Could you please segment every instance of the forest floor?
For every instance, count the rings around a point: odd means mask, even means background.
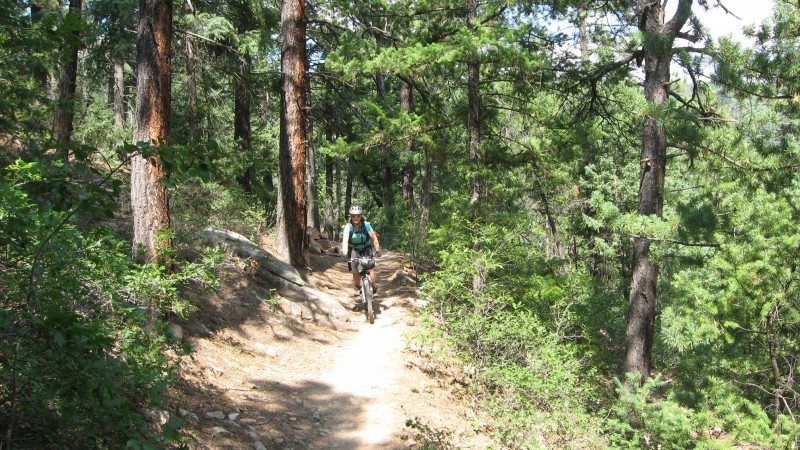
[[[488,437],[480,433],[481,421],[468,403],[458,370],[428,359],[411,350],[406,338],[417,327],[416,318],[420,302],[413,272],[404,263],[402,255],[388,251],[377,262],[380,311],[374,324],[368,324],[363,313],[351,310],[356,303],[351,278],[339,256],[313,255],[311,271],[304,275],[313,287],[336,298],[350,313],[349,322],[339,329],[328,328],[311,321],[290,317],[276,308],[268,286],[263,286],[238,267],[223,267],[219,288],[212,293],[189,292],[199,309],[181,324],[184,340],[194,351],[183,359],[178,379],[169,394],[169,412],[184,419],[189,449],[372,449],[442,448],[483,449],[492,446]],[[409,420],[417,427],[406,426]]]

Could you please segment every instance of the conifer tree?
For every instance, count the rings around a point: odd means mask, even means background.
[[[650,111],[645,118],[643,126],[638,211],[640,215],[661,217],[663,213],[664,192],[667,158],[667,140],[663,127],[656,115],[657,108],[667,100],[670,78],[670,67],[673,55],[673,42],[690,16],[692,0],[680,0],[675,14],[668,22],[664,21],[664,6],[659,2],[642,0],[637,3],[637,16],[639,20],[639,28],[645,35],[643,53],[645,77],[644,92]],[[647,236],[638,236],[634,238],[633,270],[630,292],[624,368],[625,373],[636,373],[642,384],[651,374],[658,277],[659,267],[650,257],[651,238]]]
[[[279,249],[290,264],[299,267],[306,267],[308,263],[306,236],[306,144],[306,46],[305,0],[283,0],[281,14],[282,72],[281,111],[281,125],[279,155],[279,175],[280,179],[277,238]]]
[[[78,52],[82,44],[82,24],[81,14],[83,7],[83,0],[70,0],[68,13],[64,23],[72,30],[61,53],[58,81],[58,89],[54,113],[52,133],[53,142],[59,147],[64,158],[68,158],[68,151],[67,147],[70,143],[73,130],[73,125],[78,66]]]
[[[133,210],[133,242],[135,247],[141,246],[145,253],[137,256],[141,259],[166,265],[169,261],[168,250],[172,245],[171,238],[162,234],[170,228],[169,194],[163,181],[167,176],[157,148],[167,144],[170,130],[171,92],[172,77],[171,68],[171,50],[173,1],[169,0],[140,0],[140,14],[138,26],[137,65],[136,127],[133,138],[135,143],[144,142],[152,149],[136,155],[131,160],[131,206]]]
[[[135,67],[136,47],[136,36],[128,31],[136,28],[138,0],[94,0],[86,2],[86,10],[93,23],[92,45],[88,48],[87,74],[90,78],[94,75],[108,74],[109,90],[109,103],[113,111],[114,124],[121,129],[126,126],[128,107],[126,101],[126,90],[131,83],[126,83],[126,65]]]

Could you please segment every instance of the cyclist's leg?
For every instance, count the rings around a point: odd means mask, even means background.
[[[372,286],[374,294],[378,292],[376,280],[375,271],[374,269],[367,270]],[[371,257],[374,257],[374,252],[372,247],[371,246],[364,250],[366,254]]]
[[[355,292],[355,295],[358,295],[360,288],[360,281],[361,277],[358,270],[358,264],[352,261],[350,265],[352,274],[352,281]],[[355,249],[350,249],[349,259],[353,260],[359,257],[359,252]]]

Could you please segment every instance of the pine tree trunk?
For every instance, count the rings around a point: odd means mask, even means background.
[[[480,175],[482,157],[480,148],[481,140],[480,116],[481,112],[480,81],[480,67],[476,54],[472,53],[468,56],[467,66],[468,78],[468,115],[467,119],[468,135],[468,148],[470,172],[470,198],[469,202],[473,218],[477,217],[479,213],[481,200],[482,182]],[[485,267],[477,257],[474,262],[473,285],[473,292],[477,293],[481,291],[485,281]],[[474,33],[477,28],[475,23],[477,15],[477,0],[467,0],[467,25],[469,30]],[[475,242],[472,249],[480,252],[483,246],[480,242]]]
[[[319,210],[317,206],[318,201],[316,178],[317,180],[316,165],[316,152],[310,139],[307,146],[308,152],[307,156],[308,160],[307,169],[308,183],[308,210],[307,214],[308,218],[308,226],[312,227],[317,230],[320,230],[320,217]],[[308,135],[311,136],[311,130],[309,126]]]
[[[335,167],[336,201],[334,211],[334,223],[336,224],[334,228],[334,240],[340,240],[340,224],[342,223],[343,207],[342,202],[343,198],[342,191],[342,160],[337,158]]]
[[[266,172],[263,177],[264,187],[265,185],[263,201],[265,215],[264,215],[266,224],[271,225],[277,223],[277,206],[279,195],[273,179],[274,173]]]
[[[328,236],[328,240],[337,240],[334,224],[338,222],[338,211],[339,199],[341,192],[340,188],[341,184],[337,177],[338,173],[339,158],[334,158],[329,155],[325,155],[325,195],[324,218],[324,229]],[[325,138],[328,143],[334,142],[334,133],[332,125],[332,121],[335,114],[330,104],[326,104],[326,116],[330,119],[323,121],[325,128]]]
[[[324,217],[324,230],[329,240],[334,239],[333,227],[334,215],[333,217],[334,193],[334,162],[333,157],[326,155],[325,158],[325,194]]]
[[[650,377],[652,368],[652,348],[654,337],[657,287],[659,267],[650,257],[651,238],[645,236],[633,238],[633,271],[630,291],[624,372],[638,374],[640,384]],[[640,28],[645,34],[662,41],[660,46],[645,46],[644,63],[645,73],[644,92],[646,100],[654,106],[660,105],[667,99],[674,34],[682,28],[690,14],[692,0],[681,0],[675,15],[665,26],[663,8],[660,2],[640,0],[636,9],[640,14]],[[663,216],[663,197],[666,169],[666,137],[662,126],[654,116],[647,116],[644,121],[642,150],[640,156],[640,181],[638,205],[638,213],[643,216]]]
[[[239,70],[234,79],[234,138],[240,158],[250,158],[250,152],[252,148],[251,119],[251,93],[250,82],[251,60],[250,55],[240,55],[239,66]],[[239,178],[239,182],[243,188],[247,193],[252,193],[255,174],[255,167],[253,161],[248,159],[245,165],[246,167],[244,172]]]
[[[433,159],[429,152],[425,151],[425,170],[422,182],[420,205],[421,209],[420,226],[422,237],[426,237],[430,221],[430,216],[432,181],[433,163]]]
[[[413,136],[408,135],[405,137],[404,150],[406,163],[404,164],[402,173],[403,179],[402,194],[408,211],[413,211],[416,207],[414,197],[414,183],[415,169],[412,154],[414,150],[415,144]],[[411,114],[414,110],[412,90],[411,85],[406,82],[402,82],[400,92],[400,104],[401,110],[407,114]]]
[[[55,105],[52,132],[52,140],[59,148],[59,152],[64,159],[68,158],[68,151],[66,147],[70,144],[73,127],[75,96],[77,86],[78,42],[81,33],[75,30],[73,38],[77,41],[69,48],[64,50],[61,60],[57,97]],[[80,16],[82,9],[82,0],[69,0],[69,14],[73,16]]]
[[[124,58],[122,54],[115,52],[112,57],[113,61],[112,92],[114,119],[115,126],[122,128],[125,126],[124,84]]]
[[[197,110],[197,86],[192,37],[193,28],[190,27],[188,31],[184,36],[184,54],[187,83],[186,87],[188,102],[188,114],[189,140],[192,141],[199,139],[198,132],[198,124],[199,120]],[[188,12],[193,15],[196,13],[190,0],[185,0],[184,5]]]
[[[27,3],[30,10],[30,16],[31,22],[37,29],[43,17],[44,11],[43,6],[37,2],[32,1]],[[38,86],[44,91],[49,90],[49,80],[50,76],[49,71],[37,71],[34,75]]]
[[[145,142],[154,147],[161,145],[169,137],[171,98],[171,57],[172,17],[173,5],[172,0],[140,0],[139,6],[140,14],[138,26],[137,63],[137,119],[133,142]],[[133,239],[134,251],[140,261],[151,261],[161,264],[168,264],[169,259],[163,250],[172,246],[171,240],[158,234],[170,228],[169,199],[167,190],[162,182],[166,175],[159,157],[156,153],[146,158],[140,154],[133,158],[131,164],[131,198],[134,234]],[[137,253],[140,245],[144,253]]]
[[[392,180],[393,176],[391,168],[391,146],[383,144],[380,149],[381,163],[381,171],[380,178],[383,201],[383,205],[387,207],[386,210],[388,215],[387,219],[388,223],[392,221],[392,208],[394,201],[392,186]],[[385,75],[381,74],[376,76],[376,87],[378,96],[381,100],[385,100],[386,96],[385,79]]]
[[[780,305],[776,304],[765,319],[765,334],[769,357],[774,387],[773,396],[773,411],[776,418],[781,414],[781,407],[784,390],[782,387],[782,378],[777,347],[778,343],[778,334],[775,329],[780,315]],[[780,430],[780,421],[776,421],[776,430]]]
[[[352,167],[353,165],[352,158],[347,158],[347,166],[345,187],[344,200],[344,209],[343,209],[345,217],[346,218],[351,206],[353,185]]]
[[[306,238],[306,138],[305,87],[306,66],[305,51],[306,29],[304,13],[305,0],[283,0],[281,18],[282,63],[281,132],[279,149],[280,205],[278,221],[283,223],[282,233],[277,236],[278,240],[285,241],[288,262],[296,267],[308,267],[308,260]]]
[[[320,230],[320,216],[318,206],[316,152],[313,143],[313,125],[312,120],[307,120],[307,185],[307,214],[308,226],[313,228],[318,231]],[[307,78],[306,90],[307,98],[311,98],[311,80]]]
[[[479,204],[481,195],[481,180],[479,174],[481,164],[480,141],[481,137],[480,122],[481,106],[479,73],[480,67],[475,55],[470,55],[467,62],[468,80],[468,151],[470,162],[470,204],[474,207]],[[467,25],[470,31],[475,32],[476,28],[475,22],[477,13],[477,0],[467,0]]]
[[[590,56],[589,51],[588,34],[587,25],[586,18],[587,20],[588,11],[584,10],[579,10],[577,13],[578,26],[579,34],[579,45],[581,57],[582,61],[588,61]]]

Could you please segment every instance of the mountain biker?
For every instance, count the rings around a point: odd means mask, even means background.
[[[365,220],[362,215],[362,210],[360,206],[354,205],[349,210],[350,219],[343,229],[342,254],[349,260],[364,256],[371,256],[380,257],[380,244],[376,234],[370,223]],[[353,276],[353,283],[355,291],[355,296],[360,296],[360,283],[361,277],[358,270],[358,264],[350,264],[351,271]],[[375,277],[374,270],[370,269],[368,273],[373,286],[374,293],[377,294],[378,289],[375,283]]]

